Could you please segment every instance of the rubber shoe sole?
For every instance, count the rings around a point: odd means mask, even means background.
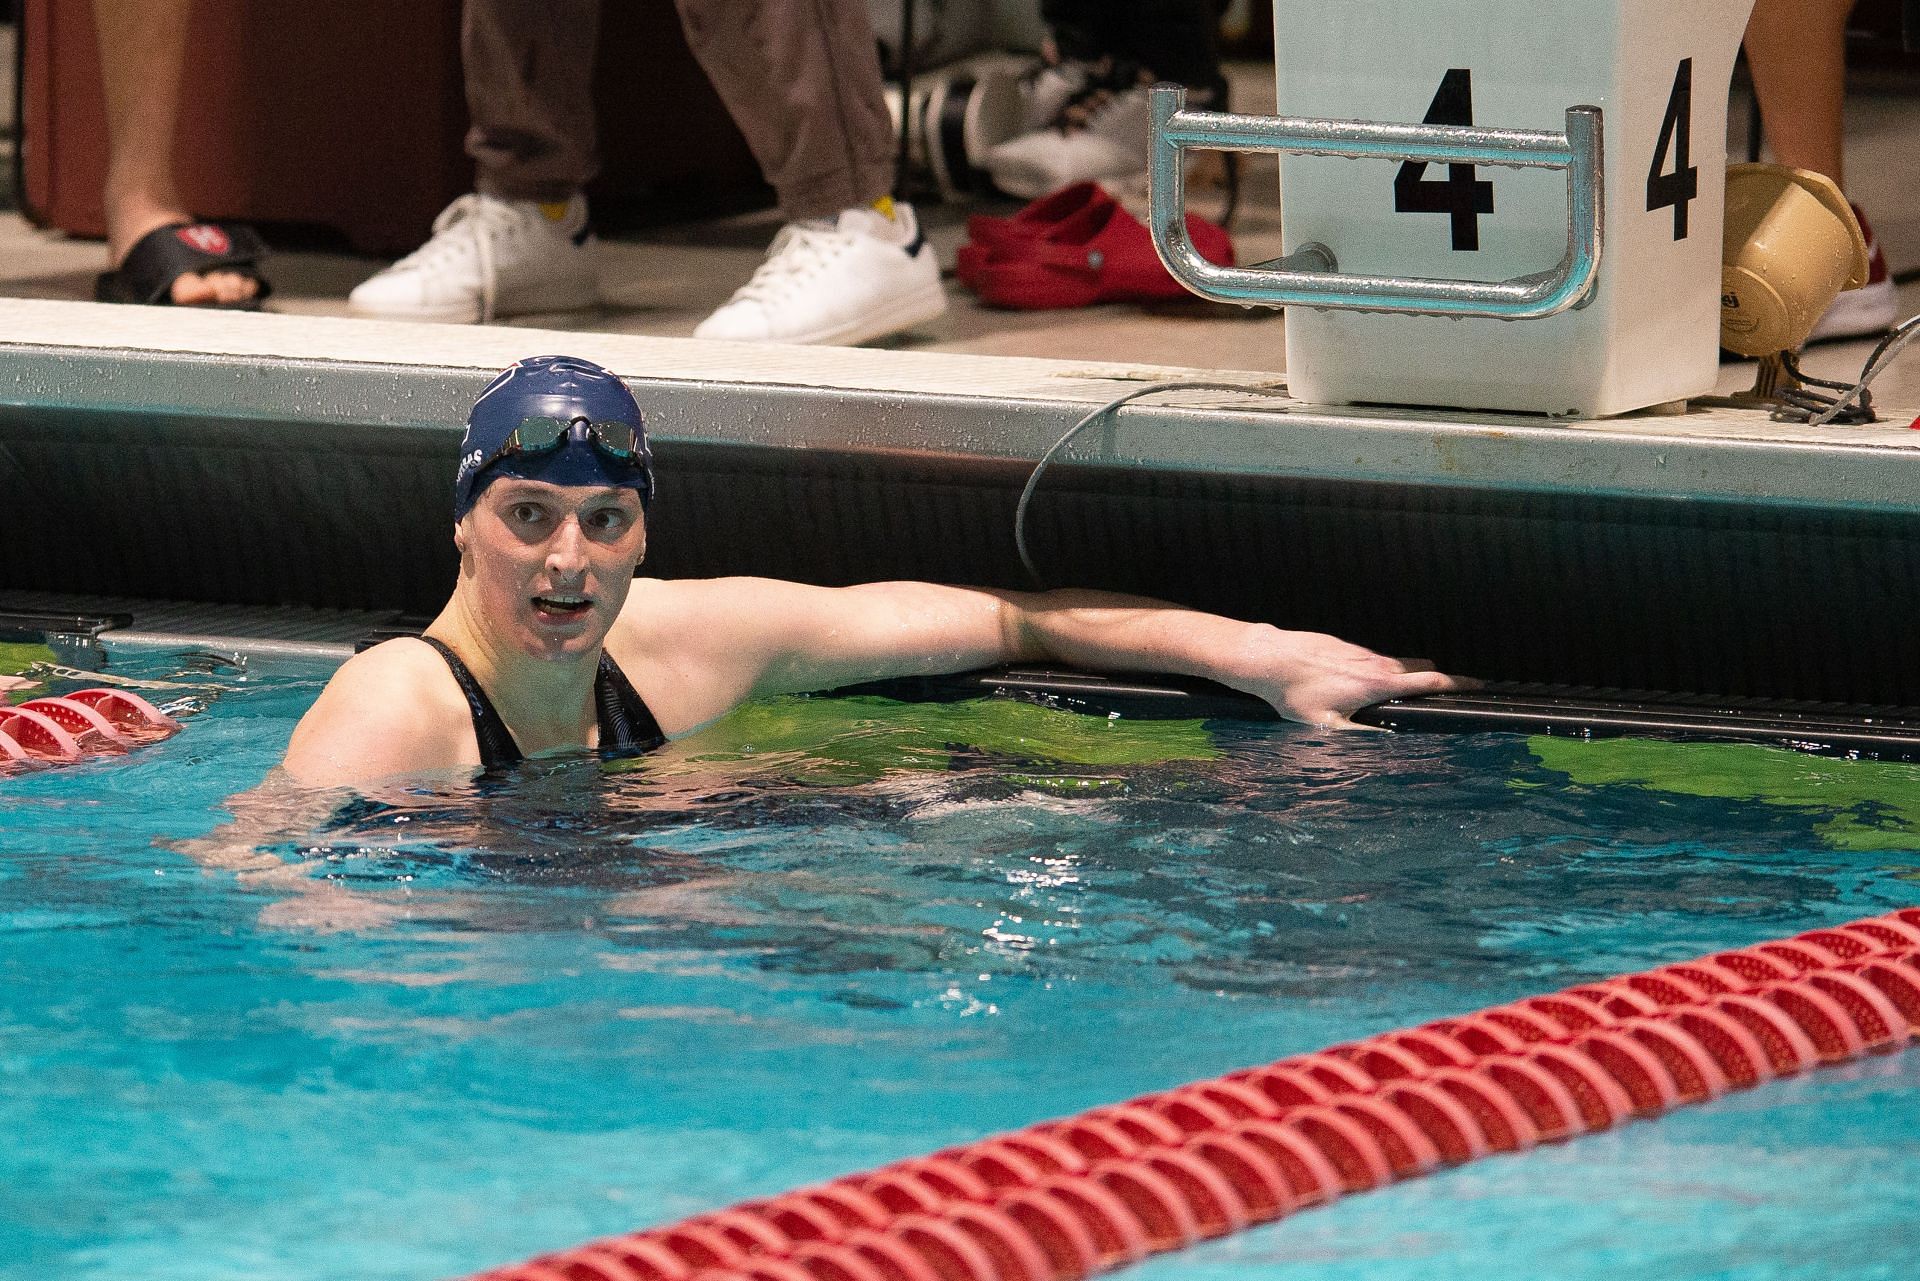
[[[938,318],[948,310],[948,300],[944,287],[936,282],[928,286],[893,300],[886,306],[837,325],[832,325],[773,340],[785,344],[855,346],[898,334]]]
[[[598,307],[600,301],[597,281],[550,281],[538,290],[515,290],[511,295],[496,299],[492,318],[497,319],[528,314],[570,312]],[[478,323],[482,317],[478,300],[419,306],[384,302],[372,304],[362,303],[349,298],[349,307],[355,315],[382,319],[450,323]]]

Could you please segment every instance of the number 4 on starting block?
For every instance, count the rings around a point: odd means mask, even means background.
[[[1277,119],[1176,112],[1178,93],[1156,98],[1155,224],[1170,266],[1196,291],[1233,301],[1287,305],[1287,373],[1293,394],[1316,403],[1387,402],[1600,417],[1711,392],[1717,376],[1727,86],[1752,0],[1381,0],[1362,5],[1276,0]],[[1165,242],[1162,217],[1181,145],[1281,152],[1281,208],[1286,257],[1261,269],[1205,269]]]

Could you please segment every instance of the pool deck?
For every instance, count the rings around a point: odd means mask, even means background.
[[[952,282],[947,314],[892,343],[902,352],[1130,363],[1284,374],[1284,315],[1192,301],[1146,307],[1117,304],[1049,312],[1014,312],[989,308]],[[499,327],[557,331],[572,345],[585,333],[684,337],[752,273],[780,223],[775,213],[767,212],[631,231],[602,240],[601,305],[582,311],[511,318]],[[1910,76],[1872,72],[1853,75],[1847,108],[1848,189],[1871,214],[1896,274],[1920,265],[1920,188],[1909,180],[1920,129],[1920,104]],[[105,257],[101,243],[36,229],[7,208],[7,195],[0,191],[0,296],[75,301],[87,299]],[[274,310],[291,315],[345,317],[347,291],[384,265],[374,257],[306,248],[276,251],[271,265]],[[1257,262],[1284,253],[1279,215],[1277,166],[1271,156],[1244,157],[1241,203],[1232,228],[1240,262]],[[1009,213],[1019,202],[985,196],[944,203],[922,198],[915,207],[941,262],[951,268],[971,212]],[[1227,65],[1236,109],[1254,113],[1273,110],[1272,63],[1243,60]],[[1809,352],[1806,365],[1817,376],[1852,379],[1872,344],[1848,341]],[[1912,348],[1876,385],[1888,404],[1920,405],[1920,348]],[[1736,84],[1729,116],[1728,156],[1746,155],[1746,90]],[[0,119],[10,111],[11,28],[0,24]],[[1723,367],[1719,391],[1730,392],[1752,383],[1752,365]],[[1900,315],[1920,313],[1920,281],[1900,290]],[[1208,213],[1217,197],[1201,190],[1194,207]],[[12,144],[0,128],[0,159]]]
[[[1031,465],[1083,413],[1130,390],[1163,380],[1207,379],[1272,393],[1285,379],[1268,372],[888,350],[805,348],[514,328],[469,328],[281,315],[178,312],[35,300],[0,300],[0,403],[11,431],[30,418],[44,425],[63,408],[164,421],[200,414],[297,424],[358,425],[434,434],[450,454],[465,407],[492,372],[522,355],[561,349],[599,361],[632,381],[661,442],[962,456]],[[1898,512],[1920,512],[1920,435],[1909,427],[1920,407],[1883,405],[1880,425],[1822,428],[1772,422],[1764,412],[1719,406],[1585,421],[1485,412],[1307,405],[1283,395],[1178,390],[1127,406],[1108,425],[1081,435],[1067,453],[1076,461],[1158,470],[1697,500],[1732,499]]]

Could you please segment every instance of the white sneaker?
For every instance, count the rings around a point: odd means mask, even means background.
[[[1150,118],[1148,90],[1143,86],[1117,91],[1091,113],[1083,128],[1048,127],[1023,134],[988,151],[983,162],[996,187],[1011,196],[1032,200],[1081,181],[1122,181],[1144,173],[1149,164]]]
[[[549,217],[538,202],[505,200],[474,192],[458,198],[435,219],[431,238],[421,248],[352,289],[348,301],[354,311],[382,317],[472,323],[521,313],[572,310],[595,305],[598,296],[594,238],[588,229],[585,197],[574,195],[558,219]]]
[[[1057,124],[1060,117],[1072,100],[1086,89],[1092,78],[1092,69],[1084,62],[1069,59],[1055,64],[1044,64],[1022,79],[1021,86],[1025,131],[1035,131]]]
[[[1853,211],[1866,239],[1869,259],[1869,279],[1862,287],[1840,293],[1812,330],[1807,340],[1811,343],[1880,336],[1899,321],[1899,304],[1883,250],[1872,227],[1858,206],[1854,204]]]
[[[781,229],[753,278],[693,331],[696,338],[793,343],[854,345],[898,333],[943,314],[948,305],[935,254],[919,231],[912,209],[895,203],[891,217],[867,206],[845,210],[836,218],[789,223]]]

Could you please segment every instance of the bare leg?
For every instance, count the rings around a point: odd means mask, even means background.
[[[1844,31],[1853,0],[1758,0],[1749,20],[1744,42],[1770,150],[1779,163],[1824,174],[1843,186]]]
[[[104,195],[107,219],[110,263],[117,267],[138,239],[159,226],[191,220],[173,180],[172,149],[175,122],[180,112],[192,0],[93,0],[106,102],[110,157]],[[236,303],[254,295],[257,283],[241,274],[226,271],[180,277],[171,288],[175,304]]]

